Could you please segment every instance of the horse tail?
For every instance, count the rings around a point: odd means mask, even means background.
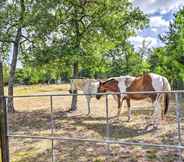
[[[168,110],[169,104],[169,94],[167,92],[165,95],[165,105],[164,114],[165,116]]]
[[[164,90],[167,91],[171,91],[171,87],[169,81],[168,82],[167,78],[164,77],[163,79],[164,83]]]
[[[165,104],[164,115],[167,113],[169,105],[169,93],[165,93],[165,99],[164,97]],[[164,90],[167,91],[171,91],[171,87],[168,80],[166,80],[168,79],[164,77],[163,79],[164,85]]]

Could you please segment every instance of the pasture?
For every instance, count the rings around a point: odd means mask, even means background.
[[[178,144],[176,117],[175,110],[175,101],[172,99],[166,121],[161,121],[160,127],[156,130],[144,131],[145,126],[148,124],[151,118],[152,110],[150,102],[148,100],[136,101],[131,101],[133,107],[132,110],[132,120],[127,123],[127,107],[122,108],[122,110],[119,121],[116,116],[117,112],[117,104],[110,95],[109,100],[110,135],[111,139],[120,139],[133,142],[142,142],[158,144]],[[110,156],[108,156],[106,149],[106,145],[99,143],[94,144],[89,142],[72,142],[54,141],[54,157],[56,162],[104,162],[108,157],[109,161],[116,162],[132,162],[136,161],[145,162],[154,162],[156,161],[171,162],[178,160],[178,151],[174,149],[165,149],[142,147],[130,145],[131,146],[114,144],[110,145]],[[87,116],[87,104],[85,96],[78,96],[78,109],[73,112],[67,112],[71,104],[71,96],[53,96],[53,103],[54,136],[79,138],[98,139],[104,139],[106,132],[105,98],[97,100],[93,97],[91,104],[91,112],[90,116]],[[8,119],[10,134],[37,135],[49,136],[51,133],[50,129],[51,125],[50,104],[49,97],[36,97],[26,98],[14,98],[16,113],[12,114],[8,114]],[[10,152],[11,162],[51,162],[51,141],[47,140],[39,140],[15,138],[10,138]],[[15,95],[42,94],[55,94],[68,93],[69,85],[57,85],[45,86],[41,85],[39,86],[17,87],[15,89]],[[184,127],[184,112],[181,108],[181,131]],[[182,141],[184,136],[182,131]],[[181,101],[182,107],[184,105]]]

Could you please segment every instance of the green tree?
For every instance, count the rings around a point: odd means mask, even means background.
[[[144,60],[139,53],[135,51],[133,47],[129,42],[124,42],[126,43],[122,44],[118,47],[107,53],[106,56],[107,63],[109,67],[109,72],[110,76],[117,76],[130,74],[131,75],[137,75],[145,71],[149,71],[149,65],[145,58]]]
[[[168,77],[171,83],[173,88],[183,88],[184,76],[184,8],[182,8],[175,14],[173,23],[172,21],[171,23],[170,21],[169,32],[165,33],[166,34],[161,35],[161,40],[167,45],[164,47],[155,49],[152,54],[150,58],[150,62],[152,65],[152,69],[158,73],[160,73]]]
[[[41,37],[42,38],[43,36],[43,41],[45,41],[44,37],[44,34],[49,32],[50,31],[45,29],[52,27],[55,22],[53,18],[52,20],[52,10],[48,10],[52,8],[54,4],[55,6],[54,0],[53,2],[49,1],[40,2],[35,0],[34,1],[24,0],[18,0],[14,1],[6,1],[0,5],[2,5],[0,12],[0,40],[2,43],[3,47],[5,47],[9,52],[12,45],[12,53],[11,62],[9,75],[8,90],[8,94],[9,96],[13,96],[13,87],[15,79],[15,75],[17,62],[18,57],[22,57],[22,56],[18,54],[26,52],[24,51],[29,51],[30,49],[34,47],[34,41],[38,39],[37,38]],[[14,99],[10,98],[8,100],[8,107],[9,111],[14,111],[13,100]],[[38,24],[41,30],[42,28],[42,33],[40,35],[36,35],[36,30],[39,29],[34,26],[37,26],[38,28]],[[46,12],[45,13],[45,8],[43,8],[43,6],[47,8]],[[41,26],[43,23],[46,27]],[[38,18],[42,18],[41,20]],[[51,23],[48,22],[50,21]]]
[[[0,40],[4,46],[4,43],[8,43],[7,47],[8,46],[9,48],[12,43],[13,45],[12,58],[10,68],[8,86],[8,94],[9,96],[13,96],[13,83],[14,85],[16,67],[18,54],[19,52],[19,48],[21,40],[22,34],[23,23],[25,11],[25,7],[24,0],[19,0],[21,1],[17,1],[17,3],[13,1],[6,1],[3,5],[3,9],[2,7],[0,11],[1,17],[0,27],[1,29],[0,36]],[[8,98],[8,105],[9,111],[15,112],[14,111],[13,100],[12,98]]]
[[[44,7],[44,13],[51,13],[49,24],[47,20],[48,16],[47,15],[46,21],[43,13],[39,12],[40,14],[39,21],[42,23],[35,23],[34,30],[37,35],[44,35],[43,40],[39,39],[35,40],[36,44],[39,48],[37,48],[30,52],[33,54],[31,59],[35,61],[39,61],[39,64],[43,63],[47,63],[59,58],[60,59],[67,60],[69,66],[73,66],[73,78],[77,78],[79,75],[79,68],[81,68],[87,64],[92,60],[100,60],[97,65],[101,65],[103,58],[103,54],[115,48],[120,44],[131,36],[135,35],[136,30],[144,27],[147,21],[146,16],[137,8],[133,8],[132,4],[127,0],[111,0],[107,1],[101,0],[97,1],[89,0],[65,0],[61,2],[55,1],[47,1],[42,4]],[[75,109],[76,105],[76,95],[72,102],[72,108]],[[104,71],[104,68],[98,68],[97,71]],[[44,5],[48,2],[53,3],[49,6]],[[51,8],[50,6],[54,6],[56,8]],[[51,21],[53,16],[55,20]]]

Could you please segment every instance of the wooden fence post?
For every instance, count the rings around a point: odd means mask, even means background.
[[[9,148],[7,132],[7,128],[6,113],[4,92],[3,79],[3,65],[1,57],[1,52],[0,55],[0,143],[1,158],[0,160],[3,162],[9,162]]]

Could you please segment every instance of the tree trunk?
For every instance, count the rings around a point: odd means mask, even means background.
[[[78,62],[75,62],[73,65],[73,78],[76,79],[78,78]],[[72,96],[72,100],[71,109],[73,111],[77,109],[77,95],[73,95],[75,96]],[[74,94],[77,94],[77,91],[74,91]]]
[[[0,52],[0,141],[1,149],[0,147],[2,162],[9,162],[9,154],[8,143],[7,132],[7,128],[5,109],[4,91],[3,82],[3,66],[1,54]]]
[[[74,38],[76,38],[75,43],[76,45],[75,47],[78,51],[80,48],[80,38],[79,23],[77,18],[78,16],[78,11],[76,7],[74,9],[75,18],[73,19],[74,21],[75,31],[76,37]],[[75,61],[73,65],[73,78],[76,79],[78,78],[78,61]],[[73,95],[75,96],[72,96],[72,100],[71,109],[72,111],[77,109],[77,95]],[[77,90],[72,93],[77,94]]]
[[[11,65],[10,70],[9,76],[8,89],[8,96],[13,96],[13,87],[15,79],[15,75],[16,69],[17,59],[19,51],[19,45],[21,37],[21,28],[18,28],[17,31],[17,33],[15,41],[13,44],[13,53]],[[11,112],[15,112],[13,98],[9,97],[11,98],[8,98],[8,111]]]

